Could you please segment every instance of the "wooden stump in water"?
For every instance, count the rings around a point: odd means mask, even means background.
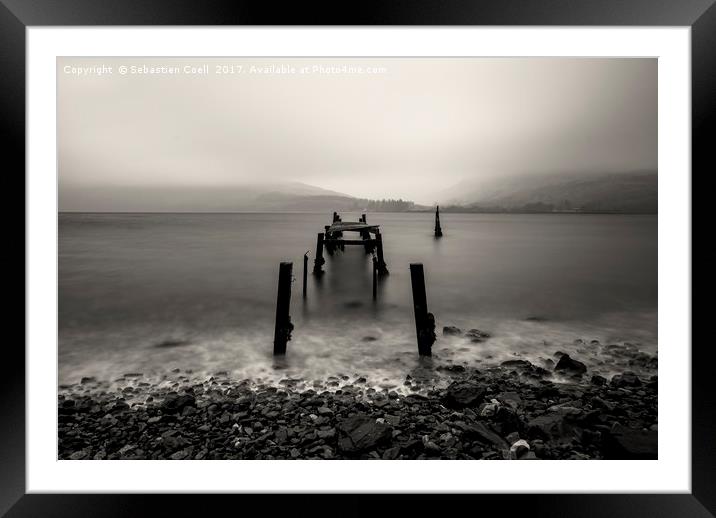
[[[435,330],[435,319],[433,314],[427,311],[427,301],[423,265],[420,263],[411,263],[410,267],[412,292],[419,356],[431,356],[431,348],[436,339]]]
[[[318,233],[317,238],[316,254],[314,260],[313,275],[320,275],[324,273],[322,267],[325,263],[325,259],[323,258],[324,238],[324,233]]]
[[[378,267],[378,273],[381,275],[387,275],[389,272],[386,264],[384,260],[383,249],[382,237],[381,232],[377,231],[375,232],[376,248]]]
[[[437,237],[442,237],[443,233],[442,232],[440,221],[439,210],[439,206],[436,206],[435,221],[434,236]]]
[[[308,272],[307,274],[308,264],[308,252],[309,254],[308,250],[304,255],[303,262],[303,282],[302,289],[303,287],[302,293],[304,300],[307,296],[307,278]]]
[[[292,262],[281,262],[279,272],[278,289],[276,311],[274,346],[273,355],[285,355],[287,342],[291,339],[291,333],[294,327],[290,319],[290,298],[291,296]]]
[[[372,269],[373,273],[372,284],[372,296],[374,301],[378,300],[377,299],[377,281],[378,273],[377,260],[374,254],[372,260]]]

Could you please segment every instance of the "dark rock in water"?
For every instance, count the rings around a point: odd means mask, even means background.
[[[136,372],[134,373],[125,373],[124,376],[126,378],[138,378],[143,376],[143,373]]]
[[[191,342],[187,340],[175,339],[170,339],[160,342],[156,343],[153,347],[160,348],[170,348],[186,346],[191,344]]]
[[[477,329],[469,329],[465,334],[466,337],[471,339],[471,341],[476,343],[484,341],[492,336],[488,333]]]
[[[568,374],[573,375],[580,375],[586,372],[587,368],[585,364],[579,361],[573,359],[567,354],[563,354],[560,358],[556,365],[554,370],[559,372]]]
[[[638,352],[627,362],[631,366],[636,366],[648,369],[656,369],[658,366],[658,361],[657,357],[644,352]]]
[[[448,365],[446,366],[440,366],[436,369],[438,370],[445,371],[456,373],[462,373],[466,371],[466,368],[462,365]]]
[[[612,386],[617,388],[626,387],[638,387],[642,385],[641,381],[636,375],[636,374],[630,371],[628,371],[621,374],[618,374],[612,377],[611,384]]]
[[[96,382],[96,378],[94,377],[82,377],[80,383],[83,384],[93,383]]]
[[[160,405],[160,407],[164,413],[179,413],[184,407],[191,406],[195,406],[196,402],[194,396],[187,394],[180,395],[174,394],[169,394]]]
[[[606,384],[607,380],[605,377],[598,375],[593,375],[590,381],[592,385],[598,386],[602,386]]]
[[[535,322],[543,322],[547,321],[547,318],[540,316],[527,316],[529,317],[525,318],[526,321]]]
[[[531,370],[533,368],[533,364],[526,360],[508,360],[502,362],[501,365],[503,367],[515,369],[527,369]]]
[[[444,326],[443,329],[443,335],[446,336],[451,336],[460,335],[462,331],[461,330],[461,329],[455,326]]]
[[[373,336],[364,336],[361,340],[364,342],[370,342],[377,341],[377,338]]]
[[[342,420],[338,426],[339,435],[338,446],[339,450],[346,453],[357,453],[370,450],[383,443],[389,442],[392,437],[392,428],[383,422],[379,422],[374,418],[368,415],[360,414]]]
[[[610,459],[658,459],[658,432],[651,430],[645,431],[628,428],[616,422],[605,441],[605,458]]]
[[[486,391],[484,387],[472,382],[462,381],[454,382],[448,386],[444,399],[445,406],[455,409],[479,405],[482,401]]]
[[[537,378],[550,377],[552,376],[552,373],[548,370],[544,368],[537,366],[535,366],[532,372],[533,376]]]

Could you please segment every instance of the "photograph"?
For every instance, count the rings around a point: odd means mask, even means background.
[[[56,56],[57,236],[57,458],[61,460],[658,460],[658,236],[658,58],[642,57],[109,57]]]

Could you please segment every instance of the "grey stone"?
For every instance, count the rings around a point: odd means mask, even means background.
[[[455,409],[479,405],[483,401],[485,393],[485,388],[473,382],[461,381],[454,382],[448,386],[443,402],[447,407]]]
[[[341,451],[348,453],[356,453],[366,451],[373,449],[380,444],[390,441],[392,437],[392,427],[384,423],[379,423],[372,417],[368,415],[360,414],[342,420],[338,427],[339,436],[338,447]]]

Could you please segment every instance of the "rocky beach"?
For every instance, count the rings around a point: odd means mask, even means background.
[[[236,379],[228,371],[200,375],[176,368],[157,377],[134,371],[107,381],[84,376],[78,383],[60,386],[58,399],[59,459],[163,459],[186,460],[221,459],[459,459],[470,460],[657,459],[657,357],[628,342],[604,344],[578,339],[567,351],[555,350],[552,357],[529,360],[518,356],[492,365],[489,360],[453,361],[449,351],[442,350],[423,360],[400,380],[375,380],[367,373],[341,373],[321,379],[281,376],[281,364],[272,379]],[[588,349],[610,367],[611,376],[603,376],[580,360],[580,352]],[[450,326],[443,328],[443,336],[459,334],[479,346],[490,334],[474,329],[465,332]]]

